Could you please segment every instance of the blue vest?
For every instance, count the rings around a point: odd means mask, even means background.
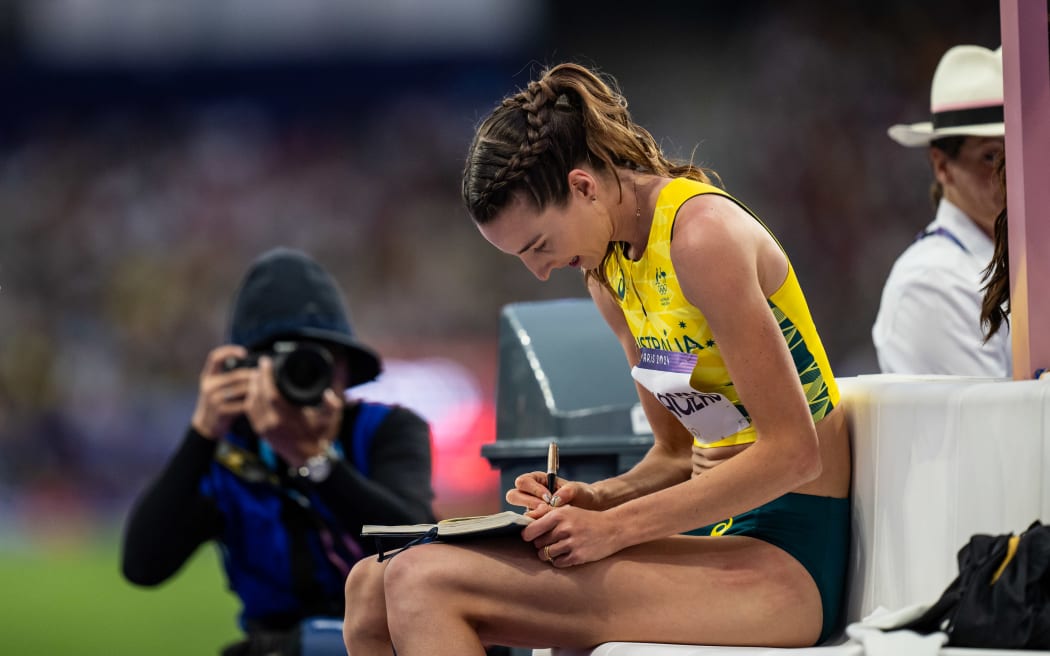
[[[350,567],[363,555],[355,537],[348,534],[314,492],[302,493],[276,483],[276,459],[268,444],[260,440],[256,463],[237,472],[218,455],[201,483],[201,493],[214,501],[224,518],[224,529],[219,542],[229,586],[242,601],[241,626],[247,630],[254,620],[273,617],[293,622],[312,615],[335,614],[341,616],[346,572],[332,558],[331,554]],[[363,476],[370,476],[369,452],[377,428],[390,411],[388,405],[360,402],[352,430],[351,454],[344,453],[344,445],[337,441],[334,447],[341,457],[348,458]],[[247,439],[231,433],[224,439],[252,454]]]

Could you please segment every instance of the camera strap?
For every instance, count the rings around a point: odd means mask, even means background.
[[[259,455],[227,440],[221,440],[216,451],[215,460],[240,479],[250,483],[267,485],[302,509],[312,521],[313,528],[317,531],[327,559],[337,570],[346,575],[353,563],[360,559],[364,554],[359,544],[350,535],[345,535],[333,525],[334,518],[312,501],[309,495],[297,489],[281,478],[277,472],[277,458],[271,446],[263,440],[259,440]]]
[[[258,439],[258,453],[228,439],[219,440],[215,457],[216,462],[243,481],[268,486],[303,510],[310,519],[319,536],[327,560],[345,576],[353,564],[365,555],[361,546],[354,537],[338,529],[339,523],[327,508],[311,499],[307,490],[300,490],[290,481],[280,475],[278,458],[271,445],[262,439]],[[366,479],[371,477],[371,448],[379,428],[392,408],[387,404],[358,401],[344,417],[344,421],[351,421],[350,447],[344,450],[343,440],[336,440],[332,446],[341,459],[349,457],[354,466]],[[303,554],[295,559],[302,561]]]
[[[264,483],[280,488],[280,480],[275,471],[275,467],[269,467],[258,455],[223,438],[218,443],[214,457],[217,462],[239,478],[252,483]],[[260,442],[260,446],[265,443]]]

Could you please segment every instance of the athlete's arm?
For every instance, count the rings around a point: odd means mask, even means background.
[[[690,463],[692,436],[651,393],[635,382],[643,409],[654,434],[654,444],[639,463],[626,473],[591,485],[597,508],[609,508],[634,498],[687,480],[692,472]],[[616,336],[624,350],[629,367],[637,365],[640,358],[640,351],[620,308],[609,289],[592,278],[588,278],[588,289],[601,314]]]
[[[688,300],[704,313],[743,405],[747,407],[758,436],[755,444],[717,467],[678,485],[626,502],[610,510],[624,530],[619,538],[625,546],[703,526],[756,507],[799,487],[819,475],[821,467],[818,440],[808,405],[790,353],[767,302],[767,295],[781,283],[787,270],[785,255],[760,224],[732,201],[717,195],[702,195],[683,204],[676,221],[670,254],[680,285]]]

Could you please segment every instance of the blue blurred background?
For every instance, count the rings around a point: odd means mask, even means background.
[[[884,135],[887,125],[926,118],[931,74],[943,50],[959,42],[995,47],[1000,41],[997,3],[980,0],[860,3],[792,2],[611,2],[536,0],[137,0],[6,0],[0,4],[0,585],[0,636],[22,646],[12,653],[58,653],[76,615],[102,635],[69,643],[79,653],[133,653],[113,638],[139,626],[130,644],[161,654],[162,630],[187,623],[206,646],[232,630],[235,605],[223,593],[212,552],[171,585],[187,603],[168,608],[159,593],[130,589],[116,573],[118,535],[128,504],[180,440],[195,399],[197,377],[207,350],[223,341],[229,301],[241,274],[256,254],[279,243],[307,250],[332,271],[346,292],[356,330],[386,357],[386,374],[356,394],[406,404],[429,418],[435,431],[437,506],[442,515],[488,512],[499,508],[498,475],[480,455],[480,444],[493,440],[498,313],[504,303],[585,295],[579,274],[564,270],[542,285],[517,262],[486,246],[461,207],[458,190],[462,159],[475,125],[502,96],[525,84],[542,66],[573,59],[616,75],[638,122],[650,129],[670,155],[716,168],[728,188],[769,223],[790,253],[838,375],[875,372],[870,332],[882,284],[894,258],[930,218],[927,165],[921,152],[901,148]],[[202,651],[184,643],[171,654]],[[208,631],[194,613],[210,613]]]

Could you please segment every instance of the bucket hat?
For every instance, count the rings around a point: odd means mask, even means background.
[[[933,76],[930,101],[931,120],[917,123],[892,125],[888,130],[888,135],[899,144],[910,147],[927,145],[938,138],[950,136],[970,136],[995,137],[1004,135],[1002,54],[1001,47],[993,50],[974,45],[960,45],[950,48],[942,57]]]
[[[229,340],[250,350],[259,350],[280,339],[306,338],[323,341],[344,347],[349,359],[349,387],[376,379],[381,369],[380,359],[373,350],[356,339],[351,327],[340,289],[334,280],[318,263],[302,252],[283,247],[267,251],[254,260],[236,292],[229,327]]]

